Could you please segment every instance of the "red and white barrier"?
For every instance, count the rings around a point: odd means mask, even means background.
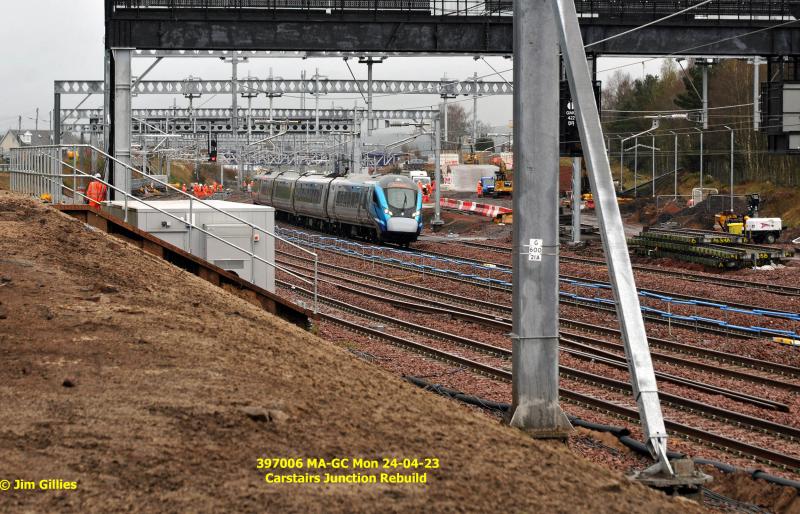
[[[501,214],[510,214],[512,209],[500,206],[469,201],[464,201],[445,198],[440,198],[440,206],[443,208],[457,210],[471,213],[491,218],[494,218]]]

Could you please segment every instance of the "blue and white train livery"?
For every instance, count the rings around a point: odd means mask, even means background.
[[[288,171],[271,173],[256,177],[255,202],[274,207],[280,217],[296,224],[349,237],[357,237],[382,242],[389,242],[407,245],[416,240],[422,228],[422,198],[417,185],[410,178],[397,175],[372,176],[364,175],[340,177]]]

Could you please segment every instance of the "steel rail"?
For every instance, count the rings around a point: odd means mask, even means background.
[[[387,341],[392,344],[441,361],[458,365],[482,375],[506,382],[511,382],[511,372],[485,364],[398,336],[373,329],[324,313],[319,313],[320,318],[344,327],[349,330]],[[685,425],[681,423],[665,420],[667,429],[684,436],[726,451],[750,456],[768,464],[796,470],[800,469],[800,460],[796,457],[746,443],[710,432]],[[639,420],[638,411],[562,387],[560,387],[559,394],[563,399],[634,420]]]
[[[737,355],[680,342],[657,338],[649,337],[650,345],[678,353],[697,356],[717,361],[796,378],[800,378],[800,370],[788,365]],[[701,363],[664,354],[655,354],[664,360],[674,364],[694,367],[701,370],[718,374],[723,372],[730,375],[734,378],[751,381],[774,387],[800,392],[800,385],[789,381],[783,381]],[[443,291],[382,277],[380,279],[383,284],[409,289],[426,294],[433,294],[441,298],[471,306],[477,306],[511,315],[511,307],[481,300],[468,298]],[[473,321],[502,328],[510,326],[510,319],[482,312],[477,320],[473,308],[444,303],[440,300],[432,300],[392,290],[392,293],[412,300],[443,305],[452,310],[451,316],[459,312],[469,316]],[[617,338],[621,337],[619,330],[569,319],[561,318],[561,324],[570,328]],[[322,266],[367,279],[376,280],[375,276],[364,272],[322,262]],[[613,349],[621,347],[621,344],[598,340],[592,340]],[[306,259],[277,250],[275,251],[302,261]],[[349,279],[329,273],[324,274],[344,281]],[[359,282],[363,286],[386,291],[385,287],[380,288]],[[565,333],[575,338],[587,337],[574,333]],[[309,271],[301,266],[283,261],[283,263]]]
[[[749,310],[757,310],[774,311],[774,309],[756,306],[748,304],[719,300],[676,292],[664,291],[648,288],[637,288],[642,292],[671,297],[681,300],[697,301],[721,304],[731,307]],[[444,253],[425,250],[417,250],[422,254],[426,254],[439,257],[448,258],[453,258],[469,262],[478,265],[489,265],[495,268],[510,270],[511,266],[506,264],[484,260],[463,257]],[[610,283],[606,281],[564,274],[559,274],[559,278],[584,282],[604,286],[610,287]],[[676,273],[677,276],[683,276],[683,273]]]
[[[642,316],[646,321],[693,330],[701,329],[706,332],[719,335],[736,337],[744,339],[757,339],[763,337],[748,330],[744,330],[733,327],[723,327],[714,323],[701,320],[691,321],[668,319],[658,315],[643,312]],[[452,276],[447,273],[428,270],[425,274],[485,289],[510,292],[511,286],[499,286]],[[588,300],[584,301],[575,298],[561,297],[560,303],[567,305],[595,310],[601,310],[610,314],[616,315],[616,310],[613,305],[603,304]],[[398,269],[412,271],[416,273],[424,273],[412,267],[394,263],[376,262],[377,265]],[[343,255],[357,260],[359,258],[332,250],[321,250]]]
[[[771,400],[742,393],[725,388],[669,374],[664,372],[656,371],[656,377],[663,381],[694,389],[711,394],[720,395],[744,403],[748,403],[757,407],[785,412],[789,412],[789,406]],[[378,301],[407,309],[412,311],[431,312],[479,323],[479,316],[473,314],[460,312],[453,312],[446,306],[422,305],[417,302],[410,302],[389,298],[385,296],[369,293],[336,283],[325,280],[320,281],[329,284],[340,290],[358,294],[372,300]],[[561,332],[561,350],[579,358],[586,358],[597,361],[624,371],[628,371],[627,363],[625,357],[598,349],[584,343],[569,339]],[[445,339],[462,345],[471,347],[476,344],[475,340],[470,340],[449,334],[445,334]],[[423,331],[417,330],[417,325],[404,323],[405,328],[420,334],[427,335],[428,327]],[[708,364],[706,371],[717,371],[717,374],[725,374],[725,370],[720,370]],[[485,350],[497,355],[494,345]],[[387,317],[383,320],[393,324],[396,318]],[[510,324],[502,322],[502,328],[511,330]],[[596,341],[587,337],[586,342],[591,344]],[[510,354],[505,353],[498,356],[510,358]],[[341,302],[350,308],[354,306]],[[622,345],[613,345],[618,348]],[[437,332],[437,337],[441,338]]]
[[[330,297],[319,295],[320,301],[345,312],[353,313],[359,316],[398,326],[405,330],[427,337],[443,340],[496,357],[511,360],[512,352],[506,349],[461,336],[426,327],[422,327],[418,324],[358,307]],[[800,438],[800,429],[729,410],[661,391],[660,396],[663,402],[675,408],[691,411],[701,414],[709,414],[713,418],[722,418],[734,424],[744,425],[754,430],[775,434],[793,441]],[[579,370],[559,364],[560,374],[579,380],[590,382],[628,393],[633,389],[629,383]],[[282,281],[275,281],[305,295],[310,295],[311,291]]]
[[[683,270],[679,271],[666,269],[640,264],[632,264],[633,270],[675,277],[679,277],[684,280],[714,284],[731,287],[763,290],[767,292],[785,294],[793,296],[800,296],[800,287],[788,286],[763,282],[748,281],[727,277],[721,277],[702,275]],[[511,253],[511,248],[469,241],[447,241],[446,244],[455,244],[480,248],[500,253]],[[575,257],[559,255],[561,261],[582,263],[600,266],[606,266],[606,262],[602,260],[583,257],[579,258]]]

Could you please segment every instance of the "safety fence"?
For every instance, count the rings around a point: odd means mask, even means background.
[[[443,208],[457,210],[471,213],[487,217],[494,218],[502,214],[510,214],[512,209],[496,205],[467,201],[458,200],[446,198],[440,198],[440,206]]]
[[[489,264],[482,264],[472,261],[363,243],[331,236],[319,235],[295,229],[278,228],[277,232],[283,234],[285,238],[299,245],[309,246],[318,250],[336,252],[366,261],[401,266],[441,276],[447,276],[476,282],[508,290],[513,286],[509,281],[442,267],[448,265],[464,266],[476,270],[494,272],[511,276],[513,269]],[[765,318],[778,318],[800,323],[800,314],[762,309],[743,309],[716,302],[683,299],[639,289],[638,296],[664,302],[669,308],[666,310],[641,305],[642,312],[656,315],[666,320],[708,323],[738,331],[759,335],[772,336],[781,336],[793,339],[800,339],[799,332],[768,327],[736,325],[723,320],[696,315],[682,315],[671,312],[671,305],[678,305],[717,309],[726,314],[733,313]],[[584,303],[591,303],[615,306],[614,300],[596,296],[591,297],[564,291],[559,291],[560,296]],[[584,288],[611,290],[611,285],[564,278],[560,278],[561,283]]]
[[[10,187],[13,192],[30,195],[53,203],[82,204],[90,200],[80,186],[96,180],[122,199],[123,221],[127,222],[129,217],[129,202],[141,204],[186,226],[190,243],[193,230],[202,234],[246,255],[251,259],[251,273],[250,282],[254,282],[255,268],[252,264],[257,261],[275,270],[286,273],[313,287],[314,295],[313,313],[318,312],[317,292],[318,288],[317,270],[318,266],[318,257],[316,253],[279,236],[274,232],[250,222],[207,201],[202,200],[151,175],[146,174],[91,145],[78,144],[74,145],[53,145],[24,147],[11,150],[10,177]],[[137,176],[159,185],[170,193],[188,201],[188,215],[181,216],[161,208],[158,201],[146,200],[137,197],[109,182],[107,178],[95,177],[91,166],[87,172],[85,162],[92,159],[79,159],[80,149],[94,152],[108,164],[120,166],[133,176]],[[273,242],[281,241],[312,257],[314,262],[314,279],[310,280],[257,255],[254,244],[263,237],[272,238]],[[250,228],[250,248],[244,248],[194,223],[198,205],[224,216],[225,221],[238,223]]]

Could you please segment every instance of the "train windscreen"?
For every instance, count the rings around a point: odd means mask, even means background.
[[[385,192],[388,205],[393,214],[405,211],[412,211],[416,208],[417,194],[417,190],[404,187],[391,187],[385,189]]]

